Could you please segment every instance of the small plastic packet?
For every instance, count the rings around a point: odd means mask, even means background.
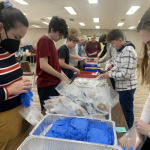
[[[26,120],[31,124],[34,126],[36,126],[41,119],[43,119],[43,117],[44,117],[38,109],[31,103],[31,106],[27,108],[24,107],[24,106],[18,111],[22,117]]]
[[[82,116],[89,117],[89,115],[85,109],[79,105],[75,103],[71,102],[71,106],[74,111],[75,111],[77,117],[78,116]]]
[[[109,114],[111,107],[111,103],[110,103],[108,98],[107,95],[104,94],[105,89],[103,88],[98,87],[96,88],[92,91],[93,93],[93,105],[95,109],[99,112],[103,113],[104,114]]]
[[[64,96],[65,96],[66,90],[68,87],[69,86],[71,85],[68,85],[65,81],[61,81],[59,85],[55,88],[59,94],[63,95]]]
[[[66,97],[62,96],[58,96],[60,97],[55,97],[51,99],[45,100],[44,103],[47,104],[51,103],[55,104],[59,103],[66,102]]]
[[[141,149],[141,148],[143,145],[145,141],[145,140],[144,136],[139,134],[137,131],[135,126],[134,126],[129,130],[119,139],[119,143],[128,150],[129,149],[132,147],[133,147],[133,150]]]

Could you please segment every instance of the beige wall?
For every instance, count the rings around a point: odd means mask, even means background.
[[[29,45],[33,45],[33,42],[35,39],[37,43],[38,41],[38,40],[41,36],[46,34],[48,29],[28,29],[27,33],[23,39],[21,41],[21,45],[23,46],[28,44]],[[139,52],[140,52],[142,43],[141,39],[139,37],[137,32],[133,30],[125,30],[127,31],[123,31],[125,36],[127,36],[127,40],[132,42],[136,47],[136,51]],[[90,36],[93,34],[97,35],[95,36],[100,36],[102,34],[107,34],[108,32],[108,30],[95,30],[97,29],[93,30],[89,29],[90,30],[81,30],[81,35],[85,35]],[[62,47],[62,45],[64,41],[64,40],[65,39],[61,40],[56,43],[56,48],[58,49],[61,45]]]

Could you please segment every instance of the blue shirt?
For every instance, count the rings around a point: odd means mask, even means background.
[[[78,55],[82,57],[81,48],[80,42],[77,43],[78,47]]]

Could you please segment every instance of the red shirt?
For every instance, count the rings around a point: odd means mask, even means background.
[[[94,43],[90,41],[89,41],[87,45],[86,46],[85,53],[86,51],[87,57],[89,52],[91,54],[97,51],[97,54],[96,55],[88,56],[91,57],[97,57],[98,54],[101,50],[101,46],[99,42],[95,41],[97,42]]]
[[[47,73],[40,68],[40,58],[42,58],[48,56],[48,64],[52,67],[57,71],[61,73],[61,70],[59,62],[58,55],[56,48],[53,41],[46,36],[44,36],[46,35],[42,36],[39,40],[37,44],[36,59],[37,60],[36,67],[36,72],[38,77],[37,80],[37,86],[38,88],[45,87],[52,85],[56,85],[60,83],[60,79]]]

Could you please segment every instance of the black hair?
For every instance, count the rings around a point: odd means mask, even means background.
[[[99,39],[99,43],[104,42],[106,39],[106,34],[102,34]]]
[[[65,20],[61,18],[59,18],[56,16],[52,17],[52,18],[49,24],[49,26],[48,33],[50,33],[52,28],[53,28],[53,31],[55,32],[59,31],[58,32],[63,35],[63,38],[67,38],[68,34],[68,27]]]
[[[25,26],[26,27],[30,26],[29,25],[27,18],[25,16],[20,10],[13,7],[9,7],[5,8],[4,6],[4,2],[1,2],[0,5],[0,21],[3,25],[6,31],[8,31],[12,28],[17,28],[17,24],[18,22]]]
[[[114,29],[110,31],[107,36],[107,42],[110,43],[115,40],[118,40],[120,37],[124,42],[124,37],[123,32],[119,29]]]

